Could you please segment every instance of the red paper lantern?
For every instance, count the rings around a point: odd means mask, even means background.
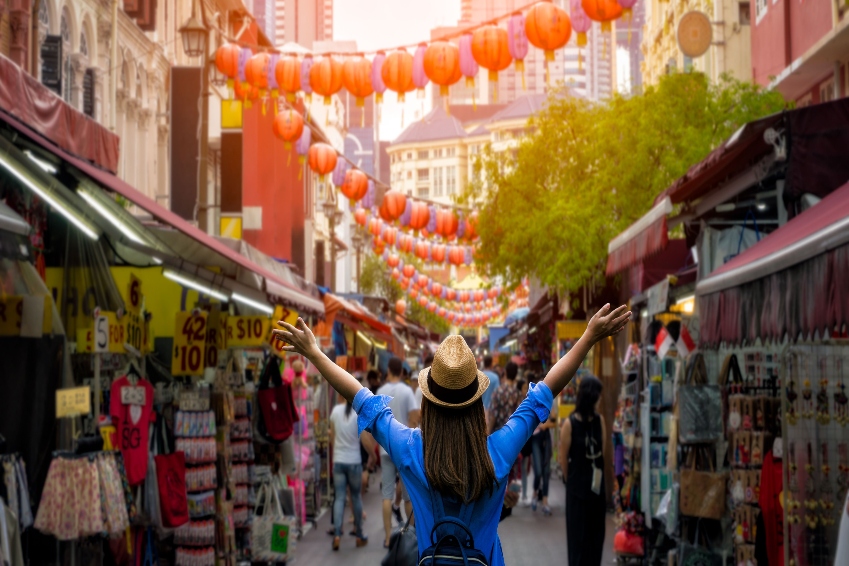
[[[478,236],[477,232],[479,217],[477,212],[471,213],[466,220],[466,227],[464,237],[469,240],[473,240]]]
[[[581,4],[584,11],[590,19],[601,23],[601,30],[603,33],[612,31],[611,22],[622,15],[623,9],[617,0],[582,0]]]
[[[493,305],[493,301],[491,299],[487,299],[485,302],[485,304],[486,308],[491,309]]]
[[[445,261],[446,251],[446,246],[442,244],[433,244],[431,247],[431,257],[434,263],[442,263]]]
[[[408,278],[404,277],[403,276],[400,282],[400,285],[403,290],[407,290],[409,288],[410,282]]]
[[[423,274],[419,274],[417,278],[417,285],[422,288],[426,288],[429,281],[429,277]]]
[[[391,190],[384,194],[383,202],[380,207],[380,212],[381,216],[388,221],[394,221],[401,217],[405,210],[406,204],[406,195],[399,191]]]
[[[413,249],[413,238],[406,234],[400,234],[398,237],[398,243],[397,247],[399,251],[406,253],[412,253]]]
[[[308,157],[308,163],[311,170],[315,173],[323,177],[332,172],[336,166],[338,155],[335,149],[331,146],[325,143],[317,143],[310,146]]]
[[[273,130],[276,136],[284,141],[284,149],[290,150],[293,143],[297,141],[302,135],[304,127],[304,120],[299,112],[290,109],[279,113],[274,117]]]
[[[413,56],[404,50],[398,50],[389,54],[384,61],[382,66],[381,73],[383,81],[387,88],[397,93],[399,101],[404,101],[405,93],[409,92],[415,89],[415,85],[413,79]]]
[[[437,312],[437,315],[442,318],[445,318],[447,314],[447,312],[445,308],[444,307],[440,307]]]
[[[434,302],[433,301],[429,301],[428,303],[427,301],[427,310],[433,314],[436,310],[438,305]]]
[[[238,66],[240,50],[239,46],[232,44],[226,44],[219,47],[216,52],[215,63],[218,71],[227,77],[227,83],[228,89],[233,89],[234,81],[238,74]]]
[[[417,231],[422,229],[428,225],[430,213],[427,204],[422,202],[413,202],[411,209],[410,222],[409,224],[412,229]]]
[[[410,290],[408,294],[411,300],[415,300],[417,299],[419,295],[418,291],[414,288]]]
[[[472,53],[476,63],[489,70],[489,80],[495,82],[498,78],[498,72],[507,68],[512,61],[509,48],[508,34],[506,30],[494,25],[486,25],[474,31],[472,41]]]
[[[278,88],[282,90],[289,101],[294,101],[296,94],[301,88],[301,63],[296,55],[292,55],[281,56],[277,62],[275,68],[275,77],[278,84]]]
[[[268,70],[270,62],[270,55],[264,52],[260,52],[250,57],[247,62],[244,70],[246,81],[253,86],[259,89],[260,96],[265,96],[265,92],[268,88]]]
[[[484,292],[479,290],[480,291],[474,291],[473,296],[473,298],[474,302],[479,303],[483,301],[485,297],[485,296]]]
[[[464,311],[467,313],[471,313],[472,311],[472,305],[469,303],[465,303],[463,306]]]
[[[440,85],[440,95],[446,97],[449,93],[449,86],[459,81],[462,76],[460,65],[460,52],[458,46],[446,41],[437,41],[430,44],[425,51],[424,64],[424,71],[428,78],[436,84]]]
[[[566,11],[550,2],[543,1],[536,4],[529,10],[525,22],[525,32],[530,43],[536,47],[545,51],[546,61],[554,61],[554,51],[563,47],[568,43],[572,30],[571,21]]]
[[[490,288],[488,292],[488,296],[490,299],[494,299],[498,297],[499,296],[499,292],[498,288]]]
[[[391,227],[385,227],[382,238],[388,245],[393,246],[396,244],[397,238],[397,228]]]
[[[368,222],[368,229],[369,233],[373,235],[377,238],[380,236],[382,230],[383,224],[381,220],[376,218],[371,218]]]
[[[394,269],[393,269],[391,273],[391,277],[395,280],[398,281],[401,279],[401,275],[400,271],[396,268]]]
[[[362,56],[347,59],[343,66],[343,84],[347,91],[355,97],[357,106],[364,107],[364,99],[369,96],[374,92],[371,81],[372,62]]]
[[[462,303],[467,303],[470,299],[470,293],[467,291],[461,291],[459,294],[459,301]]]
[[[449,301],[455,301],[457,297],[457,291],[451,288],[448,288],[446,292],[446,299]]]
[[[448,253],[448,259],[450,263],[457,266],[462,265],[465,261],[465,250],[460,246],[451,246]]]
[[[251,105],[250,101],[257,99],[259,95],[259,90],[246,82],[243,82],[237,79],[233,84],[235,99],[244,102],[245,109],[249,109]]]
[[[310,70],[310,86],[314,92],[324,97],[324,105],[331,105],[331,97],[342,89],[343,85],[343,65],[331,55],[325,55],[319,61],[315,62]]]
[[[405,314],[407,305],[406,306],[406,301],[402,299],[396,300],[395,309],[398,314],[403,316]]]
[[[396,254],[390,254],[387,259],[387,265],[390,267],[397,268],[400,263],[400,258],[401,257]]]
[[[433,282],[431,288],[432,292],[435,297],[437,297],[441,296],[443,288],[441,284],[437,282]]]
[[[428,303],[428,301],[427,297],[423,296],[419,296],[418,301],[420,306],[425,307]]]
[[[415,266],[411,264],[405,264],[402,271],[404,276],[408,278],[412,278],[415,275],[416,271]]]
[[[368,212],[363,208],[357,208],[354,214],[354,217],[357,224],[361,226],[366,226],[368,219]]]
[[[366,194],[368,190],[368,177],[361,170],[355,169],[351,169],[346,172],[344,181],[340,189],[347,198],[354,202],[361,200]],[[387,243],[392,243],[387,241]]]
[[[436,233],[446,238],[449,238],[454,235],[457,231],[459,223],[457,215],[451,210],[438,210],[436,214]]]
[[[418,240],[415,245],[415,253],[416,257],[426,261],[428,258],[429,244],[422,240]]]

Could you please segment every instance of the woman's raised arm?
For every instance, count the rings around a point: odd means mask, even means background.
[[[295,352],[304,356],[310,361],[335,390],[349,402],[353,401],[354,397],[363,387],[359,381],[328,358],[319,348],[312,332],[307,326],[302,318],[298,318],[297,327],[283,321],[277,323],[285,328],[283,330],[273,329],[273,334],[277,339],[286,343],[281,349],[290,352]]]

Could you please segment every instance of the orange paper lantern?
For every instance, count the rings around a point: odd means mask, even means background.
[[[401,217],[405,210],[406,204],[406,195],[400,191],[394,190],[390,190],[384,194],[383,202],[380,207],[380,213],[383,218],[388,221],[394,221]]]
[[[275,68],[275,77],[279,87],[285,94],[287,100],[294,101],[296,93],[301,89],[301,63],[296,55],[287,55],[280,58],[277,62]]]
[[[330,55],[325,55],[310,68],[310,86],[314,92],[324,97],[324,105],[331,105],[331,97],[342,89],[343,85],[343,65],[337,60]]]
[[[617,0],[582,0],[581,4],[584,11],[590,19],[601,23],[601,32],[609,32],[612,30],[611,22],[622,15],[623,9]]]
[[[361,226],[365,226],[367,222],[368,218],[368,212],[363,208],[358,208],[355,212],[354,216],[357,224]]]
[[[233,86],[234,90],[235,99],[243,102],[245,109],[251,109],[251,101],[256,100],[259,96],[259,89],[247,83],[236,79]]]
[[[528,12],[525,23],[525,32],[530,43],[536,47],[545,51],[546,61],[554,61],[554,51],[567,45],[572,31],[571,21],[566,11],[550,2],[545,1],[535,4]]]
[[[416,300],[419,296],[419,292],[415,289],[411,289],[409,292],[409,296],[411,300]]]
[[[508,37],[507,31],[494,25],[486,25],[474,31],[472,41],[472,53],[476,63],[489,70],[489,80],[495,82],[498,77],[498,72],[507,68],[513,60],[509,52]]]
[[[398,244],[397,249],[402,252],[407,253],[412,253],[413,249],[413,239],[410,235],[402,234],[398,236]]]
[[[240,48],[234,44],[226,44],[221,46],[216,50],[215,63],[218,71],[227,77],[227,82],[228,90],[232,90],[234,86],[234,81],[238,74],[238,67]]]
[[[446,299],[449,301],[453,301],[456,299],[457,295],[457,291],[451,288],[448,288],[446,292]]]
[[[442,244],[433,244],[431,251],[431,257],[434,263],[442,263],[445,261],[446,253],[446,246]]]
[[[429,280],[428,276],[423,274],[419,274],[417,278],[416,283],[419,287],[423,289],[427,287]]]
[[[437,282],[433,282],[431,288],[433,296],[438,297],[440,297],[443,289],[441,284]]]
[[[426,227],[428,223],[430,214],[427,204],[420,202],[413,202],[411,209],[411,213],[409,226],[414,230],[420,230]]]
[[[405,314],[407,305],[406,306],[406,301],[402,299],[396,300],[395,309],[398,314],[402,316]]]
[[[245,66],[245,77],[247,82],[258,89],[260,96],[264,97],[268,86],[268,67],[270,63],[270,54],[262,52],[254,55],[249,58]]]
[[[391,90],[397,93],[399,101],[403,101],[405,93],[412,91],[415,87],[413,80],[413,56],[404,50],[398,50],[389,54],[384,61],[382,66],[381,73],[384,84]]]
[[[448,239],[456,233],[459,225],[458,216],[452,210],[438,210],[436,214],[436,233]]]
[[[343,84],[346,90],[356,98],[356,105],[361,107],[364,106],[364,99],[369,96],[374,92],[371,81],[372,63],[362,55],[345,61],[343,68]]]
[[[353,202],[361,200],[366,194],[368,190],[368,178],[365,173],[357,169],[351,169],[346,172],[344,181],[340,188],[343,194]],[[390,244],[393,242],[386,242]]]
[[[420,306],[424,307],[428,304],[428,300],[426,296],[423,295],[419,297],[418,301]]]
[[[403,275],[407,278],[412,278],[415,274],[416,270],[414,265],[410,264],[405,264],[402,270]]]
[[[332,172],[336,165],[338,157],[336,150],[331,146],[325,143],[316,143],[310,147],[308,157],[308,163],[311,170],[315,173],[323,177]]]
[[[459,81],[462,76],[460,68],[460,54],[458,46],[446,41],[436,41],[427,47],[424,58],[424,71],[428,78],[436,84],[440,85],[440,95],[446,97],[449,93],[449,87]]]
[[[383,232],[383,239],[387,244],[391,246],[395,245],[397,238],[398,229],[390,226],[385,228]]]
[[[484,291],[475,291],[473,294],[473,298],[474,302],[479,303],[483,301],[485,297],[485,295]]]
[[[379,236],[382,230],[383,224],[381,220],[376,218],[371,218],[368,223],[368,230],[370,234],[374,235],[376,240],[379,239]]]
[[[401,257],[396,254],[390,254],[387,259],[387,263],[390,267],[397,268],[398,265],[400,265],[400,258]]]
[[[473,212],[466,220],[466,226],[464,234],[464,237],[470,240],[474,240],[477,236],[477,230],[479,218],[477,212]]]
[[[273,126],[273,130],[276,136],[285,142],[284,146],[286,150],[290,150],[293,142],[297,141],[303,133],[304,123],[302,116],[296,111],[289,109],[288,111],[284,111],[277,114],[274,119]]]
[[[463,248],[459,246],[452,246],[448,253],[448,259],[451,264],[459,266],[463,264],[465,260],[465,252]]]

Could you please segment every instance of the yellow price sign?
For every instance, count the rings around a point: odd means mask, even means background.
[[[101,311],[90,326],[78,329],[78,352],[125,353],[125,342],[127,342],[126,321],[119,321],[115,312]]]
[[[208,314],[204,312],[177,312],[176,317],[174,336],[174,354],[172,358],[171,375],[202,375],[204,370],[204,362],[207,334],[207,322]]]
[[[89,386],[64,389],[58,389],[56,392],[56,418],[70,417],[89,414],[91,410],[91,392]]]
[[[0,336],[16,336],[20,335],[21,327],[23,316],[23,297],[19,296],[8,296],[0,300]]]
[[[273,352],[279,357],[284,357],[284,353],[279,350],[280,344],[273,336],[271,332],[274,329],[284,329],[277,323],[281,320],[293,325],[295,325],[300,314],[292,308],[277,305],[271,319],[271,323],[266,338],[266,343],[270,345]]]
[[[262,316],[238,316],[234,317],[229,317],[227,323],[227,343],[228,347],[239,347],[244,348],[257,347],[261,347],[265,344],[270,331],[271,321],[268,317]]]
[[[216,368],[218,364],[219,351],[227,348],[226,339],[228,315],[216,307],[209,313],[208,317],[207,332],[205,348],[205,367],[209,367]]]
[[[140,279],[131,273],[128,288],[128,292],[126,304],[127,304],[127,311],[139,315],[143,304],[142,283]]]

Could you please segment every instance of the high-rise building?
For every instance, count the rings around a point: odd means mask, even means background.
[[[253,15],[258,26],[262,32],[269,40],[272,44],[276,44],[276,25],[275,16],[276,0],[253,0]]]
[[[448,101],[450,105],[465,104],[508,104],[525,95],[546,93],[549,89],[564,80],[564,54],[561,49],[555,52],[555,60],[548,62],[547,69],[544,52],[531,46],[527,56],[524,60],[524,72],[517,71],[514,65],[498,74],[498,82],[489,82],[486,69],[481,69],[474,82],[474,87],[466,86],[465,78],[451,87]],[[455,34],[461,30],[508,14],[527,5],[526,0],[461,0],[461,18],[457,26],[436,28],[431,31],[432,40]],[[431,94],[434,101],[439,100],[440,92],[438,85],[431,85]],[[555,0],[555,4],[562,5],[564,0]],[[503,26],[507,24],[503,20],[498,23]],[[458,43],[458,39],[454,37],[453,42]]]
[[[627,94],[642,92],[642,81],[641,64],[643,60],[643,53],[641,47],[643,35],[643,27],[645,23],[645,2],[638,2],[632,9],[630,16],[625,16],[616,22],[615,30],[617,47],[616,56],[616,88],[620,93]]]
[[[588,43],[584,50],[587,59],[583,63],[586,69],[586,98],[595,101],[604,100],[610,97],[616,89],[614,59],[616,53],[612,43],[613,32],[602,32],[599,24],[594,24],[587,34]]]
[[[281,45],[285,43],[296,43],[312,51],[315,41],[331,41],[333,37],[333,0],[276,0],[276,44]]]

